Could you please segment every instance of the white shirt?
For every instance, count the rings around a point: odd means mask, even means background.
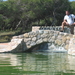
[[[71,25],[74,23],[75,16],[72,14],[68,15],[65,15],[64,20],[67,20],[68,24]]]

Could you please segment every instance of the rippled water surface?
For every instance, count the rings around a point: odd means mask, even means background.
[[[75,75],[75,56],[71,56],[66,53],[45,53],[38,52],[36,53],[24,53],[10,54],[11,53],[7,54],[0,54],[0,75]]]

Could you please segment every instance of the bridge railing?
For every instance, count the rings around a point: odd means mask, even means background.
[[[60,31],[61,27],[62,26],[33,26],[32,29],[32,31],[45,30],[51,30]],[[70,28],[66,27],[64,28],[64,32],[69,33],[70,33]]]

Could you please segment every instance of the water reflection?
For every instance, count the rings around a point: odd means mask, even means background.
[[[0,54],[0,74],[3,75],[75,75],[75,56],[71,56],[66,54],[67,53],[22,53],[20,54]]]

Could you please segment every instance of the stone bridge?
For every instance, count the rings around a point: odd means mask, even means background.
[[[58,47],[62,47],[66,52],[67,50],[68,54],[70,54],[74,55],[75,53],[75,35],[69,34],[71,33],[66,33],[53,30],[47,29],[41,29],[38,27],[33,27],[31,32],[27,33],[17,36],[12,37],[11,42],[9,42],[7,46],[1,48],[0,46],[0,52],[28,52],[35,51],[39,49],[39,50],[41,49],[45,50],[44,49],[52,50],[55,46]],[[60,51],[62,51],[61,49]]]

